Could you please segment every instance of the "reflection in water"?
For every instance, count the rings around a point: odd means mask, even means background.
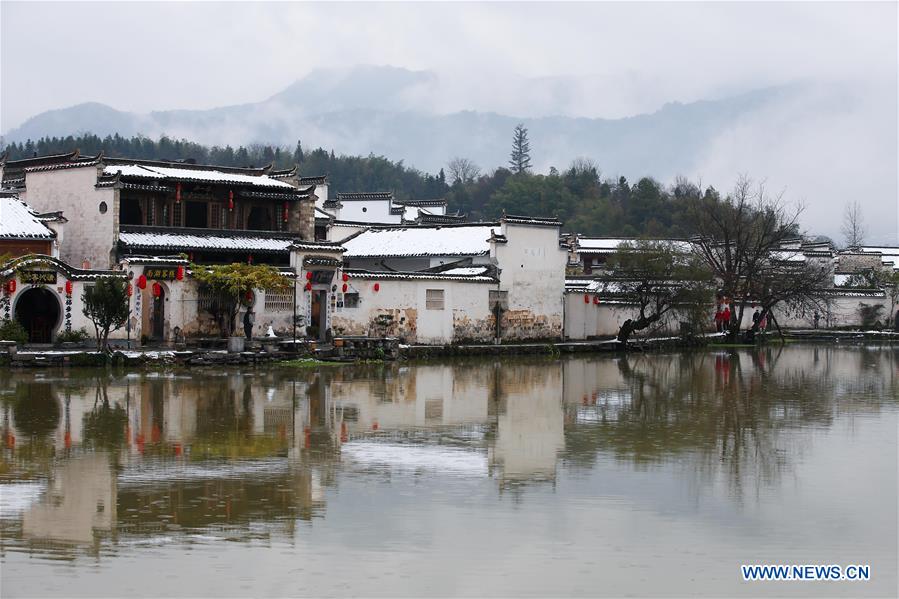
[[[407,479],[427,495],[444,490],[466,494],[486,481],[492,490],[482,501],[498,500],[511,489],[516,505],[547,492],[558,496],[549,511],[576,510],[580,500],[612,492],[630,494],[635,502],[656,501],[655,491],[621,490],[647,470],[665,472],[669,464],[692,496],[722,497],[738,508],[802,477],[802,464],[815,449],[806,431],[842,429],[841,422],[896,412],[899,351],[888,348],[790,348],[553,360],[460,361],[433,365],[366,365],[305,371],[277,368],[265,371],[174,371],[170,373],[0,372],[4,448],[0,465],[0,527],[3,553],[25,551],[76,560],[85,551],[104,558],[151,539],[179,539],[184,546],[209,538],[296,542],[299,525],[319,520],[331,526],[359,526],[352,513],[331,517],[326,510],[345,484],[357,494],[360,480],[371,490],[357,500],[405,496]],[[587,496],[578,495],[576,480],[594,480],[600,471],[607,474]],[[428,518],[420,512],[409,511],[408,518]]]

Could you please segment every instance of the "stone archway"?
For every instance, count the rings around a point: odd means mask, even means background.
[[[61,319],[62,309],[57,295],[45,287],[32,287],[19,294],[15,307],[15,318],[25,329],[28,334],[28,343],[51,343]]]

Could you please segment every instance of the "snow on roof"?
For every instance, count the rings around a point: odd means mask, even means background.
[[[806,256],[800,251],[792,251],[788,250],[786,251],[772,251],[770,254],[771,258],[781,261],[790,262],[803,262],[806,260]]]
[[[42,220],[27,204],[15,197],[0,197],[0,238],[35,239],[51,239],[55,237],[54,232],[44,224]]]
[[[199,249],[221,251],[258,251],[275,252],[288,251],[289,247],[295,242],[291,239],[254,236],[177,233],[141,232],[121,232],[119,238],[121,243],[131,250],[138,250],[164,248],[179,249]]]
[[[123,177],[137,177],[151,179],[194,180],[206,182],[229,183],[270,187],[279,187],[292,190],[298,189],[289,183],[264,175],[255,175],[227,172],[211,168],[180,168],[176,167],[138,164],[114,164],[104,167],[104,175],[114,175],[120,170]]]
[[[483,255],[489,253],[490,247],[489,241],[494,225],[473,225],[469,226],[415,227],[401,228],[370,229],[344,242],[346,258],[373,257],[395,257],[469,255]]]
[[[479,266],[477,267],[459,267],[441,271],[441,274],[450,275],[480,275],[485,273],[489,269],[485,266]]]
[[[614,253],[622,243],[636,243],[642,240],[635,238],[600,238],[578,237],[577,242],[577,250],[584,253]],[[692,247],[690,242],[684,240],[670,239],[652,239],[644,241],[668,244],[674,248],[683,251],[689,251]]]

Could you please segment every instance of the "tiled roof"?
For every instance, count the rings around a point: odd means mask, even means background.
[[[161,163],[157,164],[146,162],[125,162],[117,161],[108,161],[104,169],[104,175],[114,175],[121,170],[122,178],[138,178],[162,181],[185,181],[220,184],[248,185],[289,190],[296,190],[294,186],[289,183],[269,176],[262,171],[252,171],[248,169],[228,169],[224,167],[203,166]]]
[[[355,269],[344,269],[344,273],[352,279],[375,280],[439,280],[469,282],[480,283],[494,283],[497,281],[494,277],[481,275],[456,274],[440,273],[410,272],[378,272]]]
[[[327,183],[327,175],[321,175],[319,176],[303,176],[299,177],[299,181],[301,185],[322,185]]]
[[[44,222],[40,216],[22,201],[16,197],[0,197],[0,238],[7,239],[54,239],[56,235]]]
[[[166,250],[201,250],[215,252],[255,252],[274,253],[287,252],[296,239],[287,236],[253,231],[216,231],[200,229],[163,230],[141,227],[129,227],[123,229],[119,236],[119,243],[129,251]]]
[[[343,201],[388,200],[392,200],[393,196],[393,192],[351,192],[349,193],[338,193],[336,197],[337,201]]]
[[[318,251],[343,252],[344,248],[339,242],[327,241],[294,240],[291,245],[291,249],[297,249],[305,251]]]
[[[553,218],[543,218],[515,215],[510,215],[504,214],[501,220],[506,223],[536,226],[561,227],[563,223],[557,219]]]
[[[45,265],[49,265],[60,270],[68,279],[75,280],[95,280],[99,278],[109,277],[116,278],[127,278],[127,273],[122,270],[98,270],[94,269],[88,270],[73,267],[58,259],[50,256],[35,254],[31,254],[11,260],[4,265],[4,270],[0,271],[0,276],[8,276],[21,267]]]
[[[484,255],[489,253],[491,235],[495,225],[479,224],[470,225],[425,227],[421,226],[397,228],[371,228],[343,242],[346,249],[345,258],[374,257],[395,257]]]
[[[313,255],[304,257],[303,262],[303,266],[330,266],[335,267],[340,266],[341,262],[340,260],[332,257],[324,256],[317,256]]]

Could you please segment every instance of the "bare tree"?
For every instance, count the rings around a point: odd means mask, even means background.
[[[454,184],[458,182],[465,184],[472,182],[479,176],[481,172],[480,167],[468,158],[460,157],[454,157],[447,165],[450,177],[450,183]]]
[[[798,243],[798,219],[803,207],[789,209],[781,195],[769,196],[763,183],[756,184],[745,175],[739,178],[731,195],[722,200],[711,193],[693,199],[692,217],[699,233],[694,239],[695,250],[703,257],[719,281],[721,294],[733,305],[728,330],[730,338],[737,338],[746,307],[753,303],[761,305],[763,315],[769,315],[775,306],[782,304],[800,312],[814,309],[823,310],[826,304],[826,289],[832,286],[831,272],[822,265],[805,260]]]
[[[846,204],[844,211],[843,223],[841,229],[848,248],[857,248],[863,244],[867,232],[865,226],[860,204],[857,200]]]
[[[605,273],[601,278],[604,292],[618,296],[634,307],[636,314],[622,323],[617,338],[624,347],[632,334],[662,322],[675,312],[685,309],[689,311],[694,306],[703,306],[709,303],[713,295],[713,276],[702,258],[690,252],[686,252],[670,243],[657,241],[624,242],[609,259]]]

